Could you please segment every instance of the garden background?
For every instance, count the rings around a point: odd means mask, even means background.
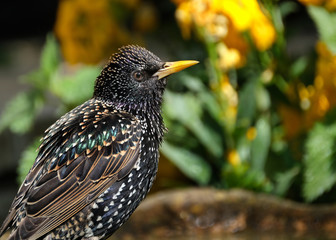
[[[197,60],[201,63],[171,78],[164,98],[163,113],[168,132],[162,147],[158,178],[153,191],[194,186],[210,186],[221,189],[241,188],[257,192],[261,192],[300,202],[316,203],[334,203],[336,199],[336,111],[336,0],[271,1],[239,0],[174,0],[170,1],[120,0],[62,0],[56,1],[23,3],[16,1],[4,2],[0,11],[2,32],[0,40],[0,148],[2,155],[0,163],[0,196],[0,221],[4,218],[20,183],[32,164],[40,138],[47,127],[63,114],[91,97],[95,78],[110,55],[123,45],[134,44],[143,45],[166,61],[190,59]]]

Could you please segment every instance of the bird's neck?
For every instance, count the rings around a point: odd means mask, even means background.
[[[144,133],[149,135],[150,139],[154,139],[157,142],[161,143],[163,138],[164,133],[166,128],[165,128],[163,120],[161,113],[161,104],[152,104],[146,103],[148,104],[144,104],[141,106],[130,105],[123,107],[122,106],[122,110],[126,111],[137,117],[139,119],[144,130]]]
[[[145,134],[148,134],[151,139],[154,139],[160,143],[162,142],[164,133],[166,130],[161,113],[161,102],[152,103],[150,102],[142,102],[140,105],[139,103],[127,104],[123,102],[113,101],[114,102],[106,101],[101,99],[97,99],[104,102],[108,105],[119,111],[123,111],[128,113],[138,118],[141,124]]]

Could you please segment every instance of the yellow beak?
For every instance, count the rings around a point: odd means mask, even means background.
[[[166,62],[162,68],[152,75],[154,76],[158,76],[158,80],[163,78],[167,76],[180,71],[184,69],[199,63],[198,61],[190,60],[184,60],[184,61]]]

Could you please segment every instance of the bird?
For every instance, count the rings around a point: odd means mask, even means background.
[[[194,60],[168,62],[164,61],[145,48],[135,45],[128,45],[120,48],[111,57],[95,81],[93,97],[64,115],[47,129],[42,138],[35,161],[13,200],[9,212],[0,229],[0,236],[9,231],[9,240],[21,239],[25,240],[40,239],[52,240],[61,239],[82,239],[91,240],[106,239],[114,233],[131,215],[150,190],[158,170],[159,150],[166,130],[161,113],[161,107],[168,76],[198,63]]]

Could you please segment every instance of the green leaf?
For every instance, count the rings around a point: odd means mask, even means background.
[[[46,76],[41,70],[42,69],[38,69],[38,70],[28,73],[22,76],[20,76],[20,80],[22,80],[22,82],[27,83],[42,91],[44,91],[47,89],[49,82],[49,77]]]
[[[201,104],[195,96],[189,93],[182,94],[174,93],[170,91],[166,91],[164,97],[164,110],[168,116],[172,118],[180,121],[180,122],[189,124],[192,120],[201,118],[202,111]]]
[[[221,117],[220,116],[221,109],[214,95],[202,82],[202,80],[187,73],[183,72],[180,75],[181,82],[190,90],[197,93],[197,96],[199,100],[204,106],[203,108],[207,110],[211,115],[212,117],[218,121],[222,121]]]
[[[314,200],[325,192],[331,189],[335,185],[336,181],[336,171],[335,166],[336,154],[336,150],[335,146],[336,142],[336,124],[328,125],[324,125],[320,123],[317,123],[310,132],[306,141],[305,146],[306,154],[304,158],[304,172],[303,195],[306,201],[310,202]]]
[[[29,91],[31,92],[17,94],[17,96],[8,103],[1,117],[0,122],[0,132],[9,127],[11,131],[21,134],[29,131],[33,124],[35,117],[43,105],[44,99],[40,92],[36,91]]]
[[[208,88],[202,83],[201,79],[198,78],[186,72],[182,72],[178,74],[180,75],[179,76],[180,82],[181,82],[190,90],[196,92],[202,92],[206,90]]]
[[[249,80],[243,87],[241,91],[239,93],[239,101],[237,118],[237,122],[245,122],[248,126],[251,120],[252,120],[256,113],[256,85],[257,81],[255,80]]]
[[[163,105],[164,111],[167,117],[174,119],[180,122],[194,134],[197,138],[206,148],[212,154],[217,157],[221,156],[223,152],[223,147],[222,141],[220,135],[208,126],[207,126],[201,121],[202,110],[200,101],[193,95],[188,93],[184,94],[180,94],[174,93],[167,91],[164,96],[165,100]]]
[[[55,38],[51,34],[47,36],[47,39],[41,54],[40,61],[40,67],[39,69],[28,74],[22,77],[23,81],[24,81],[31,84],[35,87],[41,90],[46,90],[49,84],[50,79],[54,73],[55,73],[59,66],[61,59],[60,60],[59,48]]]
[[[307,68],[309,63],[309,59],[305,56],[298,58],[290,67],[290,72],[293,79],[297,78],[302,74],[303,74],[306,69]]]
[[[260,191],[269,192],[272,190],[272,186],[269,180],[265,176],[263,172],[251,170],[247,163],[242,163],[242,164],[235,166],[229,164],[224,166],[222,170],[223,177],[222,177],[224,184],[227,188],[242,188],[256,191]]]
[[[19,165],[17,169],[18,177],[18,183],[21,184],[25,178],[33,164],[37,156],[37,149],[40,143],[40,140],[38,139],[36,140],[24,150],[19,161]]]
[[[336,12],[329,12],[326,8],[317,6],[313,6],[311,5],[307,7],[310,15],[313,19],[317,27],[320,37],[321,40],[326,43],[326,44],[330,50],[333,54],[336,54]]]
[[[265,112],[265,111],[269,110],[269,109],[271,105],[271,100],[269,92],[267,91],[263,85],[259,84],[257,88],[256,89],[256,105],[259,111],[261,112]]]
[[[275,180],[276,184],[275,185],[274,193],[279,196],[283,196],[287,193],[293,182],[295,177],[300,173],[300,167],[298,166],[296,166],[290,169],[285,172],[281,172],[276,175]]]
[[[221,110],[221,108],[216,99],[214,95],[210,94],[208,91],[204,91],[199,94],[199,98],[202,102],[204,105],[204,107],[214,119],[221,123],[222,119],[222,118],[220,114]]]
[[[288,15],[297,11],[299,7],[297,2],[288,2],[287,1],[279,3],[279,10],[281,11],[281,15],[284,20]]]
[[[256,170],[264,172],[265,163],[268,155],[271,141],[271,129],[270,124],[266,117],[264,117],[259,119],[256,123],[257,136],[256,137],[252,142],[251,147],[251,167]]]
[[[78,105],[82,103],[86,100],[92,97],[93,92],[94,82],[98,75],[99,75],[100,71],[98,67],[86,66],[74,73],[76,74],[64,76],[59,73],[55,74],[54,75],[51,80],[50,89],[51,92],[61,99],[63,103],[68,104],[66,105],[74,106]]]
[[[47,37],[46,43],[42,51],[40,63],[42,71],[48,76],[49,76],[54,72],[56,71],[60,63],[60,56],[59,52],[60,52],[57,42],[55,38],[52,34],[48,34]]]
[[[189,177],[195,181],[199,184],[203,185],[207,184],[210,180],[211,174],[211,168],[209,164],[197,155],[185,149],[178,147],[172,145],[166,142],[164,142],[161,148],[161,152],[179,168],[185,175]]]

